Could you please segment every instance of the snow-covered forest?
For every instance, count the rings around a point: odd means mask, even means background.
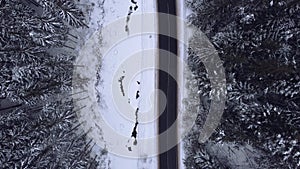
[[[79,111],[74,108],[71,91],[72,87],[72,75],[74,66],[73,62],[76,57],[76,52],[73,52],[74,48],[70,42],[75,42],[80,39],[69,31],[73,29],[87,27],[83,11],[76,5],[77,1],[71,0],[0,0],[0,16],[1,20],[0,29],[0,75],[0,168],[96,168],[100,165],[99,161],[94,160],[98,157],[91,156],[92,142],[86,139],[86,132],[80,131],[76,112]],[[105,155],[106,151],[100,153],[100,155]]]
[[[193,48],[189,48],[189,65],[194,75],[198,88],[198,95],[204,103],[200,104],[197,110],[199,117],[193,130],[185,141],[186,155],[185,164],[187,168],[209,168],[213,169],[220,168],[274,168],[278,169],[285,168],[295,169],[300,167],[300,83],[300,53],[299,49],[300,43],[300,2],[296,0],[259,0],[255,1],[251,0],[186,0],[187,7],[192,11],[187,20],[205,33],[217,50],[226,70],[227,92],[226,107],[219,126],[207,142],[203,143],[198,143],[198,135],[208,110],[210,83],[204,65],[199,63],[199,56],[195,55]]]
[[[188,65],[193,75],[187,79],[187,86],[193,88],[188,98],[200,98],[198,103],[186,101],[187,111],[199,114],[196,123],[184,141],[184,168],[211,169],[246,169],[250,168],[291,169],[300,168],[300,47],[300,0],[185,0],[186,7],[190,12],[187,21],[205,34],[216,49],[226,71],[226,106],[221,120],[216,130],[206,142],[199,143],[199,136],[209,110],[211,89],[210,79],[204,65],[192,45],[188,50]],[[94,125],[94,123],[84,124],[79,114],[89,109],[78,105],[84,104],[86,90],[79,89],[74,93],[73,87],[78,83],[83,83],[88,79],[74,79],[74,70],[86,66],[75,63],[79,56],[78,50],[94,31],[99,31],[105,23],[119,19],[124,15],[124,27],[112,31],[113,35],[120,29],[130,35],[129,28],[134,28],[133,19],[128,19],[134,15],[132,6],[128,8],[127,4],[137,4],[137,1],[83,0],[0,0],[0,165],[0,169],[5,168],[80,168],[84,169],[107,168],[118,166],[126,168],[126,162],[122,163],[122,157],[111,157],[105,148],[95,145],[95,138],[89,137],[91,133],[100,140],[103,136],[95,135],[83,126]],[[130,44],[132,51],[151,49],[156,45],[155,35],[148,35]],[[148,75],[137,86],[145,86],[131,100],[132,105],[138,98],[145,98],[145,91],[155,86],[149,85],[154,79],[154,74]],[[138,1],[139,9],[135,13],[155,12],[155,1]],[[156,161],[146,155],[139,161],[131,160],[132,166],[156,167]],[[155,133],[156,128],[152,126],[153,131],[138,126],[138,137],[146,136]],[[114,56],[126,57],[126,51],[130,51],[125,45],[112,52]],[[114,125],[127,132],[122,122],[112,118]],[[102,70],[108,70],[105,77],[111,76],[112,66],[106,63]],[[120,60],[107,57],[103,61],[111,64]],[[89,6],[98,8],[93,14],[89,13]],[[96,118],[87,113],[88,119]],[[101,9],[105,1],[108,7]],[[87,48],[82,57],[91,50]],[[142,44],[132,45],[143,40]],[[104,12],[108,13],[106,17],[102,16]],[[131,133],[132,125],[130,125],[129,137]],[[125,149],[131,152],[131,146]],[[109,83],[107,79],[102,84]],[[144,153],[142,148],[138,153]],[[78,35],[79,30],[84,33]],[[108,40],[110,35],[105,35]]]

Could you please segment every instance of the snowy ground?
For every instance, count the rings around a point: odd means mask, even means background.
[[[179,152],[178,150],[179,167],[183,169],[184,167],[185,169],[183,161],[185,157],[184,153],[185,154],[183,141],[180,141],[179,145],[178,143]],[[184,1],[177,1],[177,8],[178,16],[184,20],[185,20],[186,14],[185,8]],[[179,47],[178,51],[179,55],[182,60],[185,60],[187,56],[186,55],[186,47],[184,43],[179,43]],[[184,110],[185,108],[181,100],[186,97],[186,91],[184,90],[179,90],[178,93],[179,101],[178,105],[179,109]],[[180,38],[180,39],[184,39],[185,37],[184,38],[185,25],[179,25],[178,33]],[[183,74],[182,75],[181,77],[179,74],[179,81],[182,83],[178,86],[185,86],[185,82]],[[179,126],[179,130],[181,129]],[[181,123],[180,120],[179,123]],[[180,140],[182,139],[180,138],[179,138]],[[181,23],[180,21],[179,23]],[[181,87],[180,89],[182,89]]]
[[[155,12],[156,8],[154,3],[146,0],[139,0],[136,5],[132,1],[117,0],[112,1],[95,1],[93,6],[94,10],[91,12],[89,25],[90,27],[86,34],[86,43],[80,50],[76,65],[84,65],[78,66],[74,73],[74,97],[80,113],[80,121],[83,122],[83,129],[89,132],[88,136],[95,141],[94,153],[99,155],[99,151],[103,148],[107,149],[109,153],[106,168],[135,168],[157,168],[157,145],[155,137],[157,129],[155,113],[151,113],[155,108],[154,92],[155,82],[155,71],[150,68],[155,66],[155,52],[157,37],[153,33],[156,29],[155,18],[150,18],[134,17],[150,12]],[[136,140],[133,136],[134,126],[137,121],[139,122],[137,126],[137,135]],[[136,34],[144,31],[151,32],[138,35]],[[137,113],[134,112],[139,108]]]

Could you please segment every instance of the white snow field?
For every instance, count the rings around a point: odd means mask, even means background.
[[[95,144],[93,152],[97,155],[104,147],[108,152],[108,158],[106,161],[106,168],[118,169],[119,168],[128,168],[132,169],[139,168],[158,168],[157,163],[157,144],[156,140],[157,126],[157,120],[154,112],[155,106],[155,72],[154,68],[157,43],[156,26],[157,21],[155,17],[142,18],[145,13],[152,13],[156,11],[155,1],[141,0],[137,0],[137,5],[128,0],[116,0],[110,1],[106,0],[101,2],[95,1],[94,9],[90,15],[89,30],[86,34],[86,42],[80,50],[78,59],[75,64],[79,65],[74,72],[74,94],[73,96],[77,106],[83,130],[88,133],[88,137],[92,139]],[[134,137],[134,127],[138,120],[136,140]],[[132,6],[132,12],[128,20],[129,7]]]

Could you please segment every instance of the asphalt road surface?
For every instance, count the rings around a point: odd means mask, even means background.
[[[177,116],[177,83],[175,79],[170,76],[170,74],[177,75],[177,64],[176,60],[177,54],[177,40],[173,38],[164,35],[169,34],[177,35],[177,22],[171,17],[159,17],[158,20],[159,42],[159,49],[167,51],[170,57],[166,56],[166,52],[160,51],[159,54],[159,67],[167,67],[168,71],[169,72],[165,72],[160,69],[158,77],[158,88],[165,93],[167,99],[167,103],[166,107],[163,112],[159,118],[159,132],[160,134],[167,130],[176,120]],[[178,169],[178,146],[173,147],[164,153],[160,154],[159,159],[159,168],[164,169]],[[165,13],[173,15],[176,15],[176,0],[157,0],[158,8],[158,13]],[[165,137],[159,137],[159,149],[162,150],[169,145],[173,145],[171,143],[177,140],[177,128],[174,130]],[[160,98],[158,98],[158,103],[161,103]]]

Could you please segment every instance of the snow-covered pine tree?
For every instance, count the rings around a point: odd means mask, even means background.
[[[14,101],[19,102],[23,102],[32,105],[36,104],[38,102],[44,101],[48,99],[52,96],[70,91],[72,87],[72,73],[73,67],[72,63],[73,59],[70,57],[62,55],[55,56],[51,55],[45,53],[42,61],[33,63],[29,65],[15,66],[12,70],[12,84],[8,86],[11,91],[9,95]]]
[[[36,2],[42,6],[44,10],[56,16],[65,21],[70,25],[76,27],[84,27],[82,26],[89,27],[85,24],[84,20],[85,20],[84,16],[82,12],[75,4],[73,0],[35,0]]]
[[[64,55],[59,55],[55,56],[48,54],[48,50],[55,47],[62,47],[66,40],[67,27],[63,23],[63,22],[55,17],[51,18],[51,15],[47,16],[44,14],[40,17],[34,13],[34,11],[25,5],[17,1],[11,1],[1,9],[2,27],[2,34],[3,44],[0,49],[3,57],[0,58],[1,64],[2,66],[0,75],[2,83],[1,91],[2,95],[10,98],[14,101],[34,104],[35,100],[43,99],[44,100],[52,94],[58,93],[64,91],[61,89],[66,89],[71,87],[72,61],[72,57]]]

